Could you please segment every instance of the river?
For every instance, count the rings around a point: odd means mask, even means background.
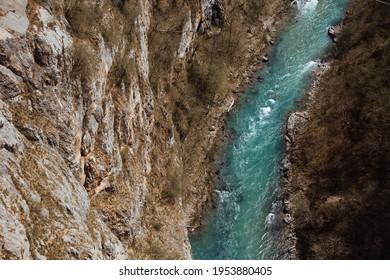
[[[276,197],[276,193],[280,187],[281,172],[278,170],[283,153],[283,135],[286,118],[297,106],[298,100],[303,97],[311,80],[310,72],[318,66],[318,59],[325,54],[331,43],[326,31],[328,27],[337,23],[342,19],[348,0],[309,0],[307,1],[296,1],[296,14],[290,24],[282,31],[272,52],[269,65],[259,75],[263,78],[262,82],[251,84],[240,99],[239,105],[228,121],[228,128],[233,136],[224,149],[224,158],[225,164],[221,169],[220,188],[217,192],[217,204],[210,212],[203,227],[191,234],[190,239],[194,259],[277,259],[280,255],[278,243],[282,241],[275,238],[276,234],[271,230],[274,216],[271,210]]]

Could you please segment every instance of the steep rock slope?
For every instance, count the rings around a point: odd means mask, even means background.
[[[390,6],[376,1],[366,1],[356,0],[351,3],[346,17],[341,26],[330,29],[330,34],[335,42],[332,52],[333,59],[326,71],[312,89],[308,98],[306,111],[294,113],[289,118],[287,128],[287,158],[283,161],[287,170],[285,174],[287,197],[285,201],[286,209],[292,216],[288,220],[297,238],[297,248],[301,259],[389,259],[390,214],[388,207],[390,202],[389,183],[390,151],[389,147],[390,101],[389,96],[390,58],[388,50],[390,46],[389,32],[390,28]]]
[[[260,67],[261,60],[254,66],[251,60],[264,54],[288,8],[290,1],[235,1],[209,0],[196,1],[142,0],[66,0],[62,1],[46,0],[4,0],[0,5],[0,259],[71,259],[168,258],[187,259],[191,257],[187,229],[198,226],[212,190],[212,157],[215,140],[222,125],[222,115],[232,108],[235,97],[232,90],[248,80],[251,73]]]

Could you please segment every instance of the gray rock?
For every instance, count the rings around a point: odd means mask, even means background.
[[[290,224],[292,221],[293,220],[290,214],[286,213],[288,214],[285,214],[283,218],[283,222],[287,223],[285,224]],[[292,238],[292,236],[289,236],[289,238]]]
[[[35,42],[35,46],[33,56],[34,54],[34,59],[37,64],[41,66],[49,66],[53,64],[52,55],[52,51],[51,47],[44,39],[42,35],[38,36]]]
[[[28,140],[33,141],[42,141],[43,139],[42,131],[41,131],[36,127],[32,125],[25,125],[27,126],[20,127],[19,130]]]
[[[14,0],[10,1],[0,1],[0,9],[1,13],[0,20],[0,41],[12,38],[16,35],[23,35],[26,33],[29,23],[26,13],[27,0]]]
[[[6,67],[2,65],[0,65],[0,88],[2,89],[0,92],[0,97],[3,99],[8,99],[13,98],[17,96],[21,93],[20,86],[21,81],[22,83],[22,78],[14,74],[11,70]]]
[[[289,169],[291,165],[291,163],[289,159],[285,157],[285,159],[284,157],[281,163],[281,170],[285,172],[285,171],[289,170]]]

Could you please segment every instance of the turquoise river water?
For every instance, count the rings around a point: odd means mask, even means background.
[[[324,55],[331,42],[327,32],[328,27],[340,21],[343,16],[348,0],[296,0],[296,16],[280,35],[276,45],[270,57],[270,65],[261,72],[262,82],[251,85],[241,99],[240,104],[228,121],[228,127],[234,136],[225,148],[225,164],[221,171],[221,188],[217,193],[217,203],[208,216],[203,227],[191,234],[190,240],[194,259],[278,259],[280,248],[274,234],[270,229],[274,216],[271,210],[276,192],[280,186],[281,175],[279,168],[283,152],[283,131],[287,115],[296,108],[297,102],[304,94],[310,81],[310,72],[318,65],[317,60]]]

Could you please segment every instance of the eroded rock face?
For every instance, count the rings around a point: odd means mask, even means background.
[[[182,24],[170,34],[155,23],[160,12],[165,17],[171,8],[166,2],[157,4],[147,0],[133,1],[137,9],[113,6],[112,1],[90,1],[87,6],[82,6],[83,1],[1,1],[0,9],[0,259],[55,259],[192,258],[187,229],[199,220],[199,212],[209,200],[209,179],[205,179],[210,171],[205,164],[221,124],[221,116],[233,106],[234,96],[215,96],[214,106],[208,106],[200,122],[194,123],[184,138],[174,120],[178,102],[166,88],[175,88],[179,92],[185,92],[188,65],[194,57],[201,62],[209,59],[196,48],[206,42],[198,28],[201,23],[204,31],[220,29],[227,15],[224,1],[202,1],[200,7],[183,3]],[[115,19],[117,30],[107,31],[98,27],[114,22],[100,22],[81,28],[75,18],[66,17],[68,10],[75,7],[86,14],[93,8],[105,14],[104,21]],[[169,36],[176,38],[165,71],[157,72],[153,60],[165,51],[159,45],[156,50],[150,37],[172,42]],[[272,12],[284,1],[277,1]],[[188,156],[189,149],[193,152],[194,159]],[[163,4],[168,5],[163,13]]]
[[[1,100],[0,107],[0,154],[2,161],[0,167],[0,183],[2,196],[0,207],[0,243],[2,247],[0,256],[5,259],[39,259],[104,258],[125,258],[124,247],[97,215],[96,211],[92,209],[86,192],[84,188],[71,172],[60,155],[55,149],[31,142],[15,128],[6,105]]]
[[[202,2],[202,19],[200,27],[200,32],[205,32],[210,30],[214,28],[219,29],[223,26],[225,18],[225,14],[223,1],[217,0],[207,0]]]
[[[8,38],[12,38],[15,35],[22,35],[26,33],[29,23],[27,18],[26,11],[27,0],[17,0],[13,1],[2,1],[0,4],[0,39],[4,40]]]

